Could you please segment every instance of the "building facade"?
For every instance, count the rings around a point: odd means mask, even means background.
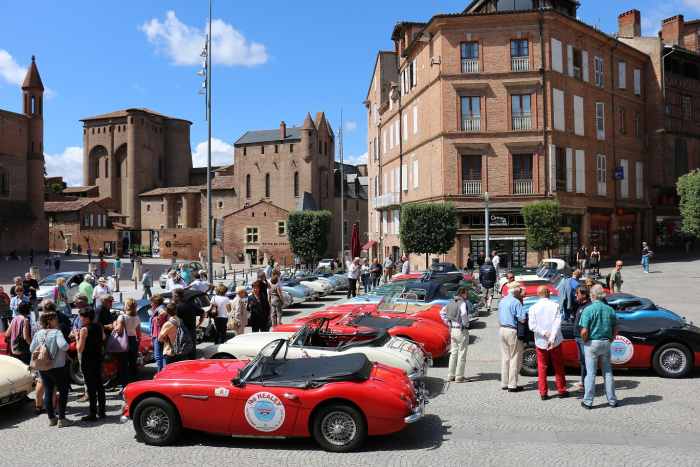
[[[536,263],[538,255],[527,247],[521,207],[536,200],[557,199],[563,212],[562,243],[556,255],[571,258],[579,244],[598,245],[606,256],[633,252],[642,239],[648,239],[652,228],[647,180],[649,151],[646,137],[649,55],[576,19],[577,2],[562,0],[515,1],[475,0],[461,13],[434,16],[427,23],[399,22],[392,33],[394,52],[379,52],[367,96],[370,209],[370,239],[379,245],[378,255],[399,255],[400,205],[407,202],[451,202],[457,207],[460,221],[456,243],[444,259],[460,264],[484,250],[484,211],[487,192],[491,211],[491,249],[498,251],[503,263],[514,266]]]
[[[88,248],[95,252],[102,250],[111,255],[116,251],[118,238],[112,224],[113,218],[108,215],[108,208],[97,198],[77,197],[70,201],[65,200],[59,201],[48,201],[44,203],[44,209],[48,222],[48,229],[49,249],[53,251],[65,251],[69,249],[75,252],[86,252]]]
[[[45,193],[43,143],[43,99],[44,87],[34,57],[33,57],[22,86],[22,114],[0,109],[0,255],[19,254],[26,254],[31,250],[42,252],[48,250],[48,229],[43,207]]]

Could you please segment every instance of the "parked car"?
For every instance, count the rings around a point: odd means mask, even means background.
[[[290,292],[287,287],[282,286],[282,290],[283,308],[287,308],[291,306],[295,303],[293,295]],[[236,295],[235,291],[236,287],[232,283],[227,286],[227,291],[226,296],[230,299],[234,299]],[[252,285],[246,285],[245,287],[248,294],[252,294]]]
[[[27,396],[33,389],[34,378],[28,366],[18,359],[7,355],[0,355],[0,407],[18,403],[28,400]]]
[[[70,272],[61,272],[53,274],[47,276],[39,282],[39,288],[37,291],[37,298],[39,302],[46,298],[53,300],[53,291],[57,281],[60,277],[65,279],[66,291],[69,304],[73,304],[79,290],[79,285],[83,280],[87,272],[83,271],[72,271]]]
[[[177,442],[183,428],[244,437],[312,437],[326,451],[345,452],[358,448],[368,435],[382,435],[397,432],[424,416],[425,392],[415,390],[404,372],[382,365],[372,364],[366,356],[358,353],[316,358],[291,358],[289,341],[278,338],[263,348],[253,360],[196,360],[171,364],[153,380],[131,383],[124,391],[123,421],[132,420],[138,438],[147,444],[162,446]]]
[[[549,280],[558,275],[571,276],[572,271],[565,260],[556,258],[546,258],[541,261],[534,273],[529,270],[520,272],[527,272],[524,274],[519,274],[514,271],[515,275],[515,280],[519,282],[543,280]],[[500,291],[507,280],[504,273],[498,282],[498,288]]]
[[[313,292],[317,293],[319,297],[327,295],[334,291],[332,284],[324,278],[319,278],[318,276],[305,274],[297,275],[296,279],[303,285],[310,288]]]
[[[420,346],[404,338],[391,336],[386,330],[369,329],[361,333],[356,332],[347,334],[337,333],[328,327],[329,320],[319,319],[301,326],[296,332],[264,332],[243,334],[235,337],[222,344],[216,345],[203,350],[202,354],[203,358],[253,358],[268,344],[279,339],[289,339],[287,358],[296,358],[356,354],[365,354],[371,361],[380,363],[401,369],[414,378],[425,376],[430,362],[429,357]]]
[[[196,261],[177,261],[174,268],[178,268],[181,264],[185,268],[192,272],[204,270],[202,264]],[[167,284],[168,274],[173,268],[169,266],[168,270],[159,276],[159,286],[163,289],[165,289]]]
[[[321,259],[317,265],[317,269],[322,269],[329,270],[329,272],[331,268],[331,264],[334,260],[330,258],[325,258],[327,259]]]

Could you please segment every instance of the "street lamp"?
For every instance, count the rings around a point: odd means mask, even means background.
[[[485,212],[485,257],[488,258],[490,257],[490,248],[489,227],[489,222],[490,218],[489,209],[489,196],[488,192],[484,192]]]
[[[208,35],[207,33],[204,46],[200,55],[203,59],[202,68],[196,74],[205,78],[198,93],[205,96],[205,117],[207,121],[208,131],[207,158],[207,229],[206,233],[207,237],[207,274],[208,280],[213,281],[213,263],[212,224],[212,205],[211,174],[212,170],[211,151],[211,99],[212,95],[211,90],[211,64],[212,56],[211,51],[212,40],[211,36],[212,20],[212,0],[209,0]]]

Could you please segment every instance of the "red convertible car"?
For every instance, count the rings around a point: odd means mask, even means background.
[[[344,335],[363,334],[370,334],[373,330],[380,329],[385,330],[392,336],[403,337],[421,345],[425,351],[434,359],[440,358],[450,350],[450,337],[448,328],[442,323],[437,323],[432,320],[409,317],[398,313],[384,314],[378,310],[376,304],[349,304],[331,307],[295,320],[291,323],[274,326],[271,331],[282,332],[294,332],[311,321],[326,318],[329,331]]]
[[[426,398],[423,389],[417,389],[402,371],[379,364],[373,364],[362,354],[329,357],[286,359],[287,340],[276,340],[265,346],[254,360],[194,360],[169,365],[152,380],[133,383],[126,387],[122,421],[132,420],[138,437],[148,445],[167,445],[175,442],[183,428],[240,437],[312,437],[325,451],[344,452],[358,448],[368,435],[384,435],[397,432],[422,418]]]

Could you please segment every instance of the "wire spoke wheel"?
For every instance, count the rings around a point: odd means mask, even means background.
[[[146,436],[154,440],[160,440],[168,436],[171,426],[171,420],[167,413],[160,407],[151,406],[144,409],[140,415],[140,421],[143,432]]]
[[[680,374],[685,370],[687,363],[687,358],[684,352],[677,348],[671,347],[663,350],[659,357],[661,366],[669,373],[674,374]]]
[[[325,415],[321,422],[321,432],[323,437],[331,444],[337,446],[343,446],[350,443],[354,439],[357,434],[358,428],[353,418],[349,413],[342,411],[334,411]]]

